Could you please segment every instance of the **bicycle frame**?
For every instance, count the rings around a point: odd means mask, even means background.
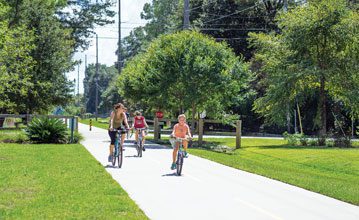
[[[183,140],[188,140],[185,138],[176,138],[176,142],[179,142],[180,143],[178,148],[176,164],[176,171],[177,175],[181,176],[184,160],[184,155],[185,157],[184,152],[185,154],[183,146]]]
[[[123,130],[119,130],[115,129],[114,131],[116,131],[115,146],[115,148],[113,154],[113,159],[112,163],[114,167],[116,164],[116,160],[117,158],[119,168],[123,167],[122,166],[123,156],[123,147],[121,143],[122,143],[122,135],[121,131]]]
[[[143,136],[142,132],[147,129],[141,128],[136,128],[136,131],[138,131],[138,137],[136,149],[138,154],[138,157],[142,157],[143,143],[142,144],[143,140]]]

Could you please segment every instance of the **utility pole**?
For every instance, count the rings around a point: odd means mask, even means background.
[[[80,98],[79,93],[79,80],[80,82],[79,77],[79,70],[80,64],[78,64],[78,69],[77,84],[77,106],[79,106],[79,96]]]
[[[96,95],[95,100],[95,116],[97,122],[98,112],[98,79],[99,69],[98,65],[99,67],[98,60],[98,36],[96,33],[96,65],[95,82],[95,97]]]
[[[189,28],[189,11],[190,13],[189,8],[189,0],[184,0],[184,17],[183,28],[184,30],[188,30]]]
[[[288,8],[288,0],[283,0],[283,7],[285,12],[287,12]]]
[[[121,74],[122,67],[121,54],[122,50],[121,39],[121,0],[118,0],[118,61],[117,59],[118,67],[118,73]]]

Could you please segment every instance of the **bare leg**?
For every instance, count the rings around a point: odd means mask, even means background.
[[[142,131],[142,138],[143,136],[142,141],[142,146],[144,146],[145,142],[145,133],[142,129],[141,133]]]
[[[187,140],[183,140],[183,146],[185,151],[187,151],[188,143],[188,141]]]
[[[138,130],[136,130],[135,135],[135,140],[137,144],[138,142]]]
[[[110,150],[110,155],[113,155],[114,147],[114,145],[110,145],[109,152]]]
[[[174,150],[173,151],[173,163],[177,162],[176,161],[176,158],[179,146],[179,142],[176,142],[176,146]]]
[[[124,143],[126,134],[122,134],[121,143],[122,149],[124,147]]]

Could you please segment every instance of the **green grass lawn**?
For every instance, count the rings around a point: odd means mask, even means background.
[[[292,146],[288,146],[285,140],[276,139],[242,138],[242,148],[226,153],[222,153],[207,149],[197,148],[193,148],[189,149],[190,154],[196,155],[228,166],[254,173],[294,185],[344,201],[357,205],[359,205],[359,148],[353,148],[348,149],[342,148],[304,147]],[[213,138],[211,139],[205,139],[207,146],[224,145],[235,148],[235,138]],[[169,138],[162,138],[165,140]]]
[[[86,150],[83,146],[74,144],[72,145],[54,145],[6,144],[0,143],[0,219],[127,219],[148,219],[135,203],[129,198],[127,194],[111,177],[104,169]]]

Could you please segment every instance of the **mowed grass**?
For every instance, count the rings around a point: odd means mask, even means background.
[[[190,153],[228,166],[254,173],[304,188],[316,192],[344,201],[357,205],[359,205],[359,148],[353,148],[346,149],[340,148],[302,147],[292,146],[288,146],[285,140],[276,139],[242,138],[242,148],[229,153],[220,153],[205,149],[193,148],[189,150]],[[216,145],[225,145],[235,148],[235,138],[224,138],[222,139],[214,138],[205,140]]]
[[[130,199],[125,191],[119,186],[96,160],[85,150],[83,146],[75,144],[71,145],[56,145],[0,144],[0,219],[127,219],[148,219],[135,203]]]

